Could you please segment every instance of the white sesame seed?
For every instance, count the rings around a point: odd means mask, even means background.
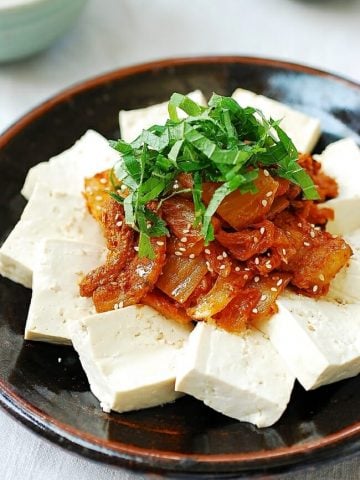
[[[246,273],[243,278],[245,279],[243,280],[248,280],[249,278],[249,277]],[[238,268],[238,267],[237,266],[237,268]]]
[[[338,238],[338,235],[334,235],[336,234],[332,235],[333,240],[334,239]]]
[[[118,303],[118,308],[123,308],[124,306],[124,302],[122,301]]]
[[[256,265],[259,265],[259,259],[257,256],[254,261]]]
[[[219,268],[220,270],[224,270],[226,267],[223,263]]]
[[[260,277],[259,276],[255,276],[254,278],[254,282],[257,283],[260,281]]]
[[[235,269],[236,272],[239,272],[240,271],[240,267],[236,266]]]
[[[137,253],[139,251],[139,247],[137,246],[135,246],[134,249]]]
[[[323,274],[321,274],[323,273],[319,274],[319,278],[321,281],[325,281],[325,278]]]
[[[265,227],[261,227],[260,229],[260,233],[262,236],[265,232]]]
[[[263,199],[261,202],[262,206],[265,207],[266,207],[268,202],[266,201],[268,200]]]
[[[97,195],[95,198],[96,201],[101,201],[102,200],[102,196],[101,195]]]
[[[319,285],[314,285],[312,289],[312,290],[315,294],[317,292],[319,287],[317,286]]]
[[[163,246],[164,245],[164,241],[156,241],[157,245],[159,246]]]
[[[263,171],[265,176],[268,177],[270,175],[268,171],[269,170],[264,169],[264,171]]]
[[[215,258],[217,258],[217,260],[223,260],[223,255],[219,255]]]
[[[189,222],[186,227],[189,231],[191,227],[191,225]]]
[[[252,313],[257,314],[258,313],[258,309],[257,308],[253,308],[252,311]]]
[[[260,299],[262,301],[266,300],[267,299],[267,295],[263,294]]]
[[[116,221],[116,226],[119,227],[121,227],[123,223],[122,221],[118,221],[117,223]]]
[[[195,258],[195,254],[193,253],[192,252],[189,256],[190,259],[194,259]]]
[[[282,251],[283,255],[285,256],[287,253],[286,249],[283,248]]]
[[[259,242],[258,238],[256,237],[254,237],[254,242],[255,244]]]
[[[209,261],[206,261],[206,265],[208,269],[209,272],[213,272],[213,271],[210,265]]]
[[[120,217],[120,213],[116,213],[115,217],[115,221],[117,221]]]
[[[101,184],[106,184],[107,182],[106,178],[101,178],[100,181]]]
[[[249,267],[245,267],[244,270],[246,271],[250,271],[250,268]]]
[[[62,358],[60,357],[58,357],[58,363],[61,363],[62,362]]]
[[[271,291],[276,292],[277,292],[277,288],[275,287],[271,287]]]
[[[273,193],[272,191],[268,191],[266,194],[266,197],[270,197],[274,194]]]
[[[206,249],[204,250],[205,254],[210,254],[211,253],[209,249]]]
[[[277,282],[277,286],[280,286],[283,282],[282,278],[281,280],[280,278]]]
[[[314,231],[312,230],[310,233],[311,238],[315,238],[316,235]]]
[[[117,303],[115,303],[113,309],[115,310],[119,309],[119,304]]]
[[[179,251],[184,252],[186,251],[186,248],[182,247],[181,248],[180,246]]]
[[[187,237],[182,237],[180,241],[183,243],[186,243],[188,241]]]
[[[304,246],[309,247],[310,245],[310,243],[305,241],[303,242]]]
[[[182,256],[182,252],[180,251],[176,251],[174,252],[176,256]]]
[[[271,263],[269,263],[267,262],[265,266],[267,269],[272,269],[272,267]]]
[[[188,229],[184,229],[183,232],[185,234],[187,234],[191,231]]]
[[[222,253],[223,258],[227,258],[228,256],[226,252],[224,250]]]

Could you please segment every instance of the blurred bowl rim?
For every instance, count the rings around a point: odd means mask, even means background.
[[[49,4],[54,3],[54,0],[7,0],[8,3],[4,5],[0,3],[0,14],[7,13],[16,13],[21,10],[23,11],[27,10],[29,11],[34,8],[41,7],[42,4]],[[78,3],[81,2],[85,4],[88,0],[77,0]],[[70,4],[76,0],[71,0]],[[67,2],[63,2],[64,4]],[[62,1],[64,0],[57,0]]]

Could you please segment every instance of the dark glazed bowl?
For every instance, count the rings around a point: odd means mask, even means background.
[[[278,423],[270,428],[262,429],[224,417],[191,398],[185,397],[170,405],[121,415],[103,413],[91,392],[73,348],[26,342],[22,338],[31,292],[1,277],[0,285],[0,402],[11,414],[42,435],[62,446],[93,459],[137,469],[189,475],[201,474],[217,478],[248,472],[278,470],[360,450],[360,376],[307,393],[296,384],[289,407]],[[321,119],[323,131],[317,151],[337,138],[350,135],[358,141],[360,132],[360,89],[359,85],[327,73],[301,66],[263,59],[234,57],[168,60],[119,70],[91,80],[66,91],[29,113],[0,137],[0,235],[3,240],[18,219],[25,204],[19,193],[29,167],[67,148],[90,127],[110,138],[118,137],[118,110],[141,107],[166,100],[173,91],[187,92],[199,88],[208,96],[214,91],[220,94],[229,94],[239,86],[259,92],[294,106]]]

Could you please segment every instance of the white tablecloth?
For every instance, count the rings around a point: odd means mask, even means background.
[[[356,0],[184,0],[90,0],[89,5],[75,27],[51,49],[32,58],[14,64],[0,65],[0,132],[35,105],[67,86],[91,76],[126,65],[167,57],[210,54],[236,54],[273,57],[307,64],[341,74],[360,82],[360,2]],[[103,480],[144,478],[115,468],[96,464],[68,453],[29,432],[0,410],[0,480]],[[353,458],[320,468],[315,472],[305,472],[291,476],[292,480],[301,479],[354,480],[360,478],[360,459]]]

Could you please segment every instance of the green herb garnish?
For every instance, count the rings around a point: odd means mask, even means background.
[[[242,108],[234,99],[213,94],[207,107],[202,107],[186,96],[174,92],[168,104],[169,119],[164,126],[155,125],[143,131],[137,139],[129,144],[121,140],[110,143],[122,156],[113,169],[111,180],[115,191],[111,194],[114,199],[124,205],[125,221],[139,232],[139,256],[154,257],[150,238],[169,234],[164,221],[146,205],[153,200],[161,201],[174,194],[173,186],[178,174],[184,172],[192,174],[194,185],[192,191],[196,224],[201,225],[201,230],[207,245],[214,237],[211,219],[220,204],[226,196],[238,189],[242,192],[257,192],[253,181],[257,179],[259,167],[267,167],[275,175],[289,180],[302,188],[305,198],[311,200],[319,199],[317,190],[310,177],[297,161],[298,153],[292,141],[280,127],[278,121],[267,120],[260,111],[250,107]],[[223,183],[214,193],[207,207],[202,203],[202,185],[204,181]],[[179,118],[178,109],[183,110],[188,116],[184,119]],[[121,195],[121,186],[127,190],[127,195]]]

